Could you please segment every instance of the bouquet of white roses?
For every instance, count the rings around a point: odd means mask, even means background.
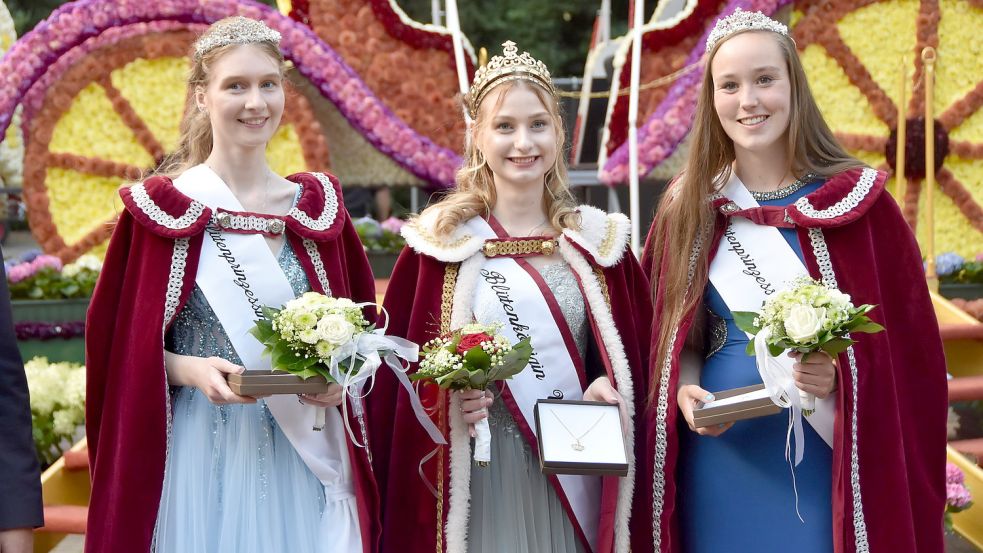
[[[788,350],[804,353],[803,360],[809,353],[822,351],[834,358],[856,342],[850,338],[850,333],[876,333],[885,329],[865,315],[876,306],[867,304],[856,307],[852,304],[850,296],[809,277],[801,277],[791,283],[790,287],[780,291],[773,297],[764,302],[760,313],[734,311],[733,315],[735,323],[740,329],[755,336],[747,346],[747,354],[761,356],[762,350],[775,357]],[[814,410],[815,399],[814,395],[799,391],[803,412],[808,415]]]
[[[258,321],[251,332],[266,348],[271,357],[273,367],[306,379],[320,374],[330,382],[343,383],[338,370],[345,372],[356,371],[364,360],[352,355],[355,349],[348,347],[357,336],[373,329],[364,316],[362,309],[364,305],[357,304],[350,299],[330,297],[314,292],[309,292],[287,302],[282,309],[263,307],[265,318]]]
[[[263,307],[264,318],[257,321],[251,332],[264,346],[274,369],[287,372],[303,379],[319,376],[342,386],[344,407],[351,398],[359,415],[362,386],[373,378],[384,360],[410,395],[418,419],[436,443],[444,443],[439,432],[426,415],[405,374],[410,364],[418,359],[418,345],[401,338],[385,335],[385,327],[377,328],[364,317],[363,308],[376,305],[369,303],[357,303],[348,298],[327,296],[314,292],[309,292],[287,302],[281,309]],[[313,429],[320,430],[325,425],[325,410],[318,409]],[[346,425],[351,436],[346,410]]]
[[[442,388],[456,390],[485,390],[490,383],[511,378],[525,368],[533,351],[528,337],[513,345],[508,339],[498,333],[501,325],[495,324],[486,325],[473,323],[429,341],[423,348],[424,356],[416,373],[409,377],[412,381],[427,380],[432,381]],[[490,463],[490,430],[486,418],[475,424],[476,440],[474,458],[481,466]]]

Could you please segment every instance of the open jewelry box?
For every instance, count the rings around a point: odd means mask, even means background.
[[[771,415],[779,413],[782,409],[774,403],[768,395],[763,383],[750,386],[714,392],[714,401],[706,404],[701,408],[693,409],[694,426],[699,427],[706,427],[741,420]]]
[[[544,474],[607,475],[624,476],[628,473],[628,460],[619,406],[602,402],[566,400],[542,399],[537,401],[534,412],[541,469]]]
[[[285,394],[310,394],[327,393],[329,384],[323,376],[314,376],[305,380],[292,374],[280,371],[266,370],[247,370],[240,374],[231,374],[226,378],[230,388],[234,393],[244,396]]]

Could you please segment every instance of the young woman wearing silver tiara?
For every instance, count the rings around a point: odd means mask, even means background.
[[[381,378],[371,398],[373,413],[391,409],[390,417],[373,419],[383,425],[373,437],[389,432],[388,447],[376,447],[374,461],[384,498],[383,552],[496,552],[529,553],[626,550],[634,468],[626,478],[546,477],[540,471],[531,414],[536,399],[545,397],[588,398],[622,405],[630,443],[640,371],[646,355],[638,338],[648,332],[650,312],[644,279],[628,247],[629,223],[625,216],[574,204],[567,185],[563,154],[564,136],[555,89],[545,66],[507,41],[503,54],[478,71],[466,100],[473,122],[465,148],[465,163],[458,173],[456,189],[402,229],[407,243],[392,276],[384,303],[393,318],[389,330],[420,344],[473,321],[502,324],[502,333],[514,342],[518,332],[529,335],[536,354],[529,367],[494,393],[422,391],[450,444],[435,449],[413,420],[407,396]],[[492,459],[488,467],[473,465],[468,426],[487,417],[490,423]]]
[[[706,66],[686,169],[666,192],[651,231],[642,264],[651,275],[652,291],[659,317],[653,329],[651,383],[644,421],[648,482],[635,494],[639,501],[633,520],[633,551],[688,552],[750,551],[841,552],[942,552],[941,518],[944,503],[946,392],[944,357],[915,239],[884,185],[887,176],[850,157],[833,137],[812,96],[787,27],[763,15],[739,10],[718,22],[708,38]],[[718,391],[762,383],[754,358],[744,354],[749,338],[734,325],[732,310],[757,311],[770,290],[781,289],[794,274],[808,274],[850,295],[854,304],[877,304],[870,316],[887,327],[883,333],[860,335],[855,345],[835,359],[821,353],[789,358],[796,388],[819,397],[816,412],[803,420],[803,448],[786,449],[790,418],[786,413],[707,428],[694,427],[693,410]],[[804,456],[791,475],[788,459]]]
[[[86,333],[88,388],[86,425],[92,464],[92,489],[86,551],[203,553],[292,551],[362,553],[376,550],[378,500],[366,450],[351,446],[338,411],[340,388],[314,396],[272,396],[260,399],[235,395],[226,382],[226,374],[270,367],[259,343],[248,333],[263,305],[278,306],[308,290],[374,302],[374,283],[363,250],[341,200],[340,183],[330,175],[308,172],[281,178],[269,168],[264,152],[283,115],[285,76],[278,32],[257,21],[235,16],[215,23],[197,41],[192,52],[188,110],[183,120],[179,150],[157,175],[121,191],[124,208],[109,245],[105,266],[89,309]],[[328,408],[324,432],[313,432],[314,409]]]

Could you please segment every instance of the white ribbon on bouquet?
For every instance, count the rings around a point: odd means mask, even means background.
[[[362,421],[362,400],[372,391],[376,375],[383,362],[388,365],[409,396],[413,411],[418,421],[434,443],[443,445],[447,442],[429,417],[407,375],[411,363],[417,362],[419,358],[419,345],[401,337],[386,335],[389,318],[384,307],[378,306],[386,323],[370,331],[356,334],[353,339],[337,348],[328,362],[328,373],[341,386],[345,427],[353,443],[363,448],[352,430],[347,413],[350,398],[357,418]],[[315,429],[324,424],[325,409],[319,409],[315,421]],[[358,308],[378,305],[371,302],[357,303]],[[356,370],[354,365],[358,359],[363,362]],[[361,392],[368,383],[368,391]]]

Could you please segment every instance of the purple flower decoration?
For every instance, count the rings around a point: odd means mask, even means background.
[[[964,266],[965,262],[961,256],[953,252],[946,252],[936,256],[936,273],[938,277],[947,276],[956,273]]]
[[[639,174],[642,178],[672,154],[690,131],[703,75],[702,68],[686,73],[675,82],[664,99],[638,130]],[[599,175],[601,181],[609,185],[628,183],[629,177],[629,145],[627,141],[616,149],[604,163]],[[792,0],[730,0],[719,16],[725,17],[740,8],[746,11],[760,11],[768,16],[788,4]],[[712,29],[710,25],[686,59],[685,65],[699,63],[704,54],[707,36]]]
[[[117,40],[128,33],[116,29],[144,24],[166,27],[165,22],[178,22],[193,29],[232,15],[244,15],[261,20],[282,34],[281,51],[311,83],[336,106],[349,123],[375,147],[414,175],[440,188],[452,187],[454,174],[461,160],[455,152],[437,145],[408,126],[386,107],[338,54],[308,27],[255,0],[163,0],[152,2],[141,0],[80,0],[63,5],[13,45],[0,62],[0,137],[9,125],[17,105],[25,101],[31,118],[40,106],[40,91],[25,98],[31,88],[44,79],[46,72],[66,55],[78,57],[101,44],[99,39],[85,46],[87,40],[109,33]],[[55,71],[63,71],[71,60],[61,62]],[[73,54],[72,50],[82,45],[83,50]]]

